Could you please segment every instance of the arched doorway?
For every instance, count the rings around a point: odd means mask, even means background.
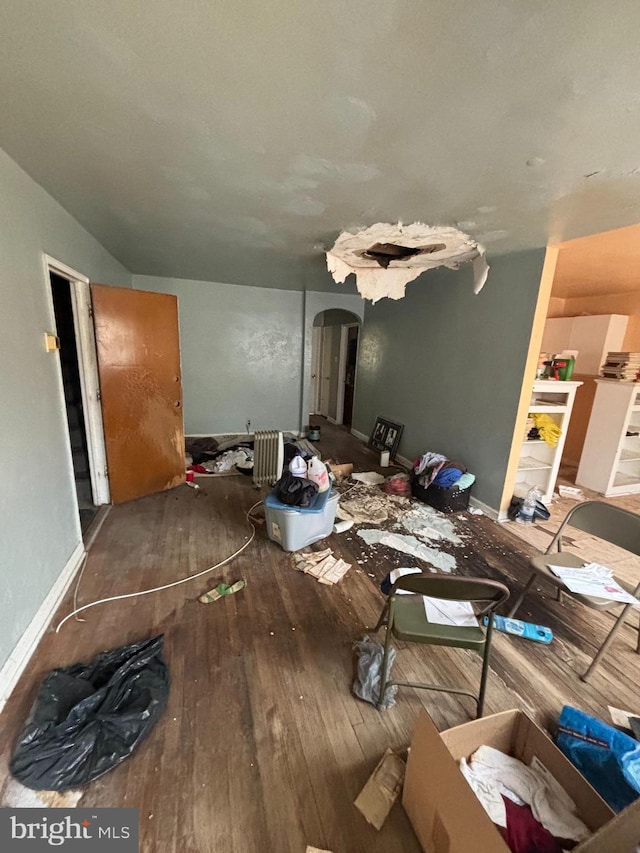
[[[312,358],[309,391],[309,404],[310,414],[319,414],[325,416],[331,423],[351,425],[355,392],[357,359],[360,319],[355,313],[341,309],[329,309],[318,313],[314,318],[312,334]]]

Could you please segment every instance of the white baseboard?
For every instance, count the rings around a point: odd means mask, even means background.
[[[469,501],[471,505],[477,508],[482,510],[482,512],[490,518],[495,521],[501,521],[506,519],[499,518],[499,513],[493,508],[478,499],[471,496]]]
[[[338,423],[337,419],[327,415],[327,420],[331,423],[335,425],[338,425]]]
[[[369,437],[363,433],[362,433],[354,428],[351,428],[350,432],[353,435],[357,438],[365,443],[368,443]]]
[[[2,668],[0,672],[0,713],[4,706],[35,650],[37,645],[47,628],[53,615],[83,562],[85,555],[85,548],[83,543],[79,542],[48,594]]]
[[[396,454],[395,458],[395,462],[398,463],[410,471],[413,467],[413,462],[405,457],[398,454]]]

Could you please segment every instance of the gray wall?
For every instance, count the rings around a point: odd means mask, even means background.
[[[473,294],[471,269],[468,264],[457,271],[434,269],[408,285],[406,298],[396,301],[386,299],[366,307],[364,327],[360,344],[353,428],[369,436],[376,416],[383,416],[406,425],[398,453],[412,459],[431,449],[464,462],[478,478],[472,495],[498,510],[503,486],[545,252],[542,248],[488,258],[491,268],[486,286],[477,296]]]
[[[248,418],[252,429],[298,430],[303,337],[304,293],[198,281],[135,275],[134,288],[178,295],[183,381],[185,429],[187,435],[243,432]]]
[[[4,152],[0,151],[0,364],[0,484],[0,576],[0,666],[7,659],[80,541],[79,526],[58,354],[45,353],[43,334],[55,327],[48,280],[42,260],[45,252],[96,281],[130,286],[130,275],[64,209],[22,171]]]

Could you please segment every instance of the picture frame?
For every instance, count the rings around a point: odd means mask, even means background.
[[[367,445],[368,447],[377,451],[389,451],[391,460],[395,457],[400,441],[403,429],[403,425],[381,417],[377,417]]]

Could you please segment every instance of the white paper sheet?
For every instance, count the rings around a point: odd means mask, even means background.
[[[439,599],[423,596],[425,611],[428,621],[433,624],[447,625],[461,627],[478,627],[478,621],[474,613],[471,603],[467,601],[456,601]]]
[[[573,568],[548,564],[549,569],[557,576],[570,591],[578,594],[615,601],[621,603],[632,604],[640,608],[640,601],[621,587],[619,583],[613,578],[611,570],[604,566],[595,563],[591,563],[580,568]]]

